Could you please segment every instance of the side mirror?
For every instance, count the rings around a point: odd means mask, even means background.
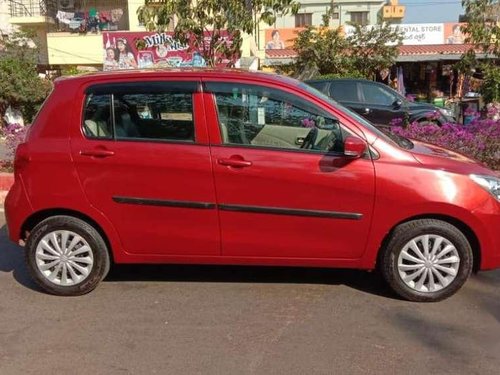
[[[398,109],[399,108],[403,105],[403,101],[400,99],[396,99],[398,100],[395,100],[393,104],[394,108]]]
[[[367,144],[361,139],[357,137],[351,136],[349,136],[345,138],[344,143],[344,155],[353,158],[360,158],[365,152],[367,148]]]

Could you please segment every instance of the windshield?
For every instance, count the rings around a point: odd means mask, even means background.
[[[332,104],[342,112],[349,117],[353,118],[367,128],[377,136],[377,138],[381,138],[387,142],[398,146],[407,149],[413,148],[413,143],[408,139],[398,135],[393,134],[390,130],[384,131],[376,127],[370,122],[365,118],[361,116],[355,112],[345,107],[334,100],[320,91],[309,85],[305,83],[300,83],[299,87],[305,90],[315,96],[323,100]]]

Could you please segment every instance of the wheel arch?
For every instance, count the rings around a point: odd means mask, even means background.
[[[423,219],[432,219],[444,221],[454,226],[464,234],[468,241],[471,247],[473,255],[473,271],[476,272],[480,269],[481,261],[481,248],[479,240],[477,236],[471,228],[467,224],[462,221],[450,216],[437,214],[421,214],[423,215],[418,215],[407,218],[395,224],[386,234],[383,239],[377,252],[376,267],[380,266],[380,259],[383,254],[383,250],[390,239],[394,231],[399,225],[412,221]]]
[[[81,220],[92,226],[102,237],[109,251],[108,252],[111,262],[114,262],[114,257],[110,240],[108,236],[99,223],[89,216],[81,212],[75,210],[63,208],[52,208],[50,209],[44,209],[33,213],[25,220],[21,227],[20,239],[25,242],[31,231],[37,224],[50,217],[57,216],[70,216]]]

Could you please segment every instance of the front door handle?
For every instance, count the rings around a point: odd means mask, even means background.
[[[84,150],[80,151],[80,155],[85,156],[96,157],[101,158],[113,156],[115,154],[114,151],[103,149],[93,149],[91,150]]]
[[[221,159],[218,159],[218,163],[221,165],[233,167],[238,168],[248,167],[252,165],[252,161],[247,161],[243,159],[229,158],[225,158]]]

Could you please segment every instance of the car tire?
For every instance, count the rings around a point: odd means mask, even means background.
[[[99,232],[90,224],[77,218],[69,216],[53,216],[44,220],[34,227],[27,240],[25,252],[28,269],[33,278],[42,289],[51,294],[63,296],[76,296],[85,294],[96,288],[99,283],[109,272],[111,262],[107,246]]]
[[[436,302],[448,298],[459,290],[471,274],[473,266],[473,256],[471,247],[465,235],[457,228],[449,223],[440,220],[430,219],[422,219],[403,223],[394,229],[381,255],[379,267],[384,278],[394,292],[404,299],[417,302]]]

